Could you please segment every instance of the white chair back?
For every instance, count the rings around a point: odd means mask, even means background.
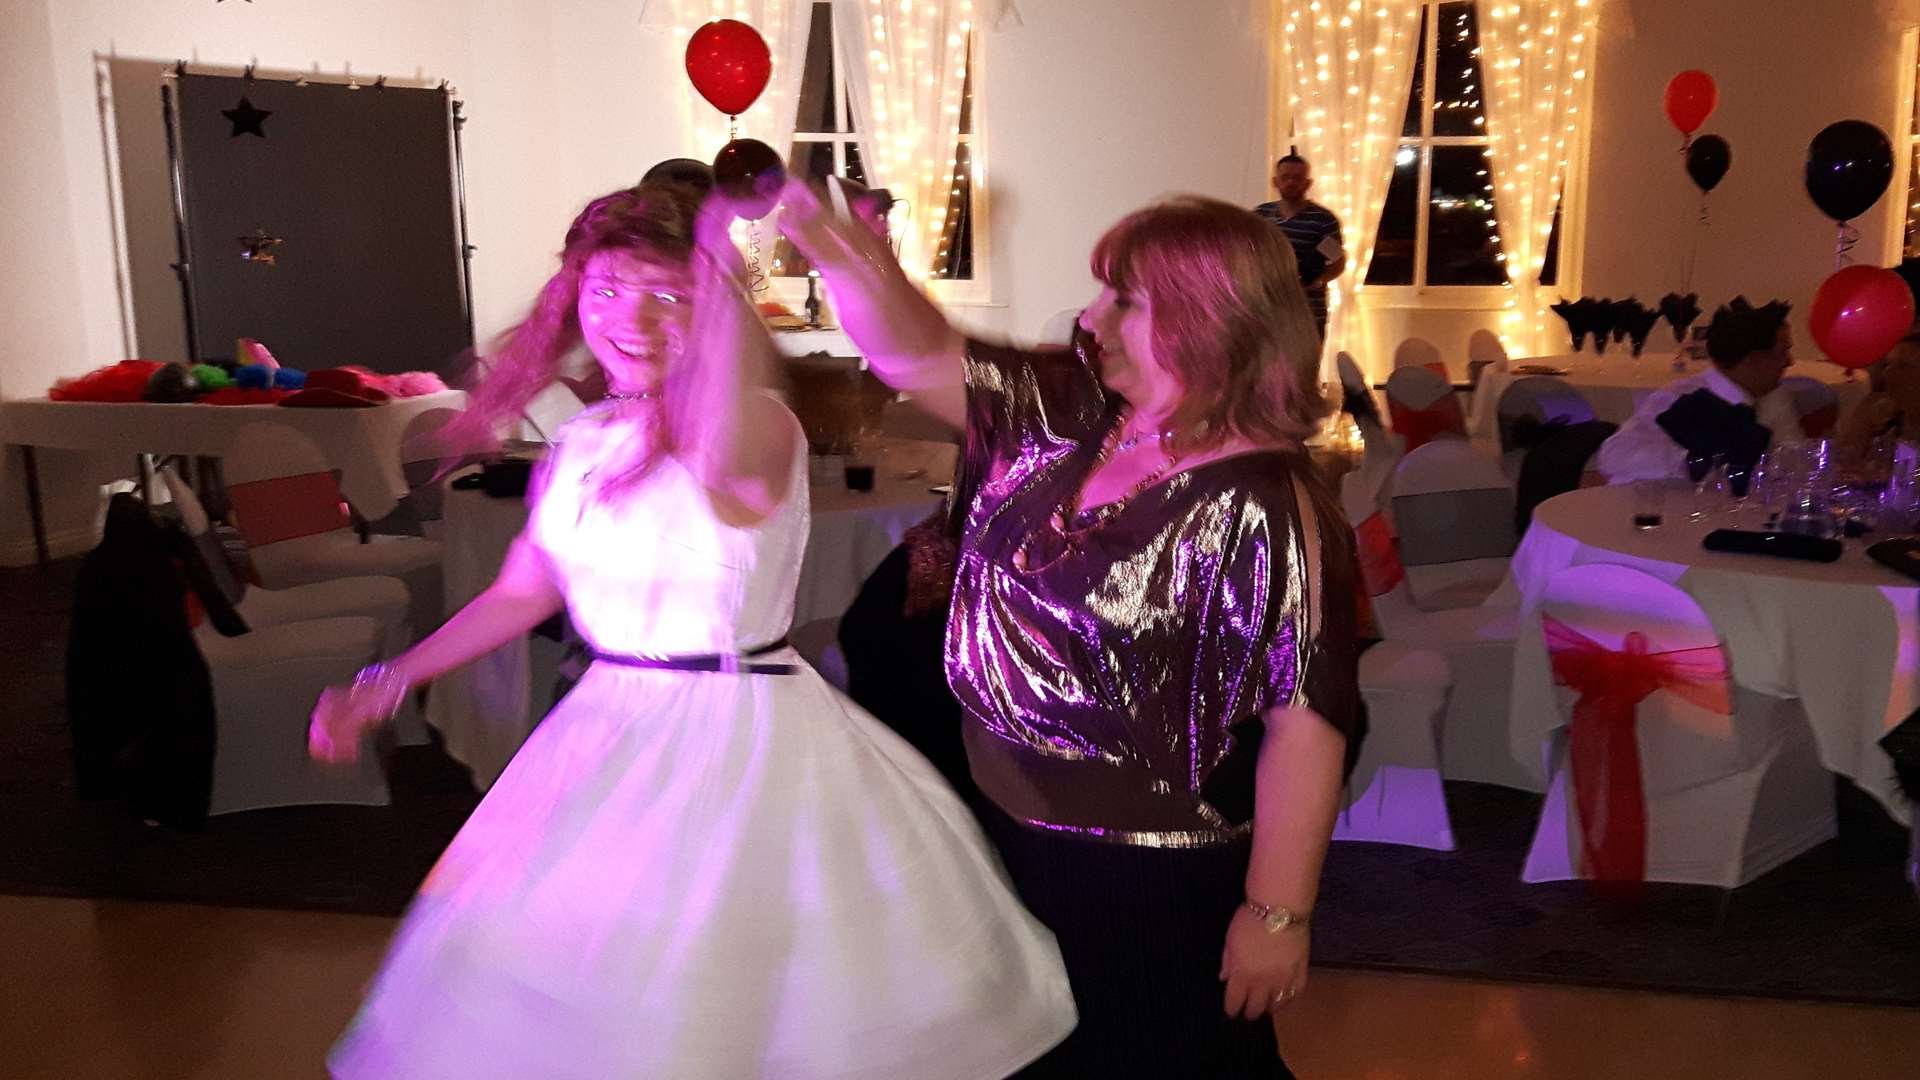
[[[1410,409],[1423,410],[1432,407],[1454,393],[1452,385],[1446,377],[1424,366],[1396,367],[1386,381],[1385,390],[1388,399]]]
[[[231,604],[239,604],[247,593],[246,583],[235,575],[220,542],[213,532],[211,521],[199,497],[183,479],[176,465],[170,462],[160,468],[157,479],[179,516],[182,529],[199,550],[215,583]]]
[[[262,420],[240,428],[227,443],[223,455],[223,470],[234,522],[251,549],[287,540],[349,530],[351,523],[340,489],[323,452],[308,436],[286,424]]]
[[[1816,438],[1828,435],[1836,426],[1840,411],[1839,396],[1833,386],[1812,377],[1801,375],[1790,375],[1782,378],[1780,388],[1789,394],[1802,428],[1801,434],[1807,437]]]
[[[1041,329],[1038,343],[1044,345],[1060,345],[1070,343],[1074,333],[1075,326],[1083,308],[1078,306],[1060,310],[1048,318]]]
[[[223,449],[223,476],[229,485],[241,484],[328,471],[330,467],[324,453],[314,441],[292,426],[274,421],[259,421],[240,427]]]
[[[1335,365],[1342,388],[1349,393],[1369,393],[1370,389],[1367,379],[1355,359],[1346,351],[1342,350],[1336,354]]]
[[[1483,328],[1474,331],[1469,337],[1467,351],[1469,363],[1480,363],[1493,365],[1501,370],[1507,370],[1509,363],[1507,354],[1499,338],[1491,331]]]
[[[1464,439],[1437,439],[1406,453],[1395,469],[1391,483],[1391,515],[1414,603],[1427,610],[1479,605],[1503,582],[1518,538],[1515,529],[1515,493],[1499,462]]]
[[[1438,366],[1444,371],[1444,362],[1439,349],[1427,340],[1417,337],[1409,337],[1400,343],[1394,354],[1394,367],[1398,369],[1412,367]]]
[[[1523,420],[1542,424],[1555,422],[1578,423],[1594,420],[1595,414],[1591,404],[1580,391],[1562,379],[1549,376],[1529,376],[1514,381],[1503,391],[1497,404],[1497,416],[1500,448],[1504,452],[1515,449],[1512,428]]]

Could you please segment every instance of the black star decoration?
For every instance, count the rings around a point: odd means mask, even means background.
[[[246,134],[252,134],[262,138],[266,137],[262,126],[266,118],[272,115],[273,111],[257,109],[251,103],[249,99],[243,96],[235,109],[221,110],[223,116],[230,120],[232,124],[231,138]]]

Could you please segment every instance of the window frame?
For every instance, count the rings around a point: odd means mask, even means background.
[[[991,287],[990,202],[983,103],[985,37],[976,26],[969,30],[968,75],[972,81],[971,132],[961,133],[955,143],[969,147],[973,277],[961,281],[929,277],[924,281],[931,297],[944,306],[993,306]],[[868,160],[872,134],[857,125],[847,88],[848,67],[847,50],[830,11],[836,0],[813,0],[812,8],[829,7],[830,52],[833,68],[831,92],[836,121],[844,130],[832,132],[804,131],[796,127],[789,140],[789,161],[795,146],[804,143],[832,143],[835,175],[845,175],[849,147],[857,147],[864,161]],[[768,299],[793,305],[805,300],[807,276],[777,276],[769,264],[766,275]],[[909,223],[915,222],[924,209],[908,206]],[[778,241],[766,241],[769,262]]]
[[[1487,285],[1431,285],[1426,282],[1430,244],[1433,150],[1445,147],[1479,147],[1491,154],[1490,136],[1483,130],[1479,135],[1434,135],[1441,7],[1460,0],[1421,0],[1427,33],[1422,35],[1421,131],[1413,136],[1396,130],[1393,135],[1396,159],[1400,149],[1413,145],[1419,157],[1419,173],[1416,190],[1414,284],[1404,285],[1367,284],[1362,278],[1357,290],[1363,307],[1417,307],[1459,310],[1497,310],[1505,307],[1513,292],[1511,284]],[[1563,235],[1561,258],[1565,261],[1565,239]],[[1481,81],[1485,82],[1485,65],[1481,65]]]
[[[1908,251],[1908,238],[1912,234],[1916,251],[1920,250],[1920,191],[1913,190],[1912,175],[1916,157],[1920,152],[1920,132],[1916,132],[1916,95],[1920,95],[1920,27],[1908,27],[1902,31],[1898,68],[1902,78],[1897,111],[1896,144],[1904,151],[1897,158],[1899,163],[1889,188],[1890,207],[1900,207],[1901,211],[1887,214],[1885,250],[1889,258],[1880,260],[1882,265],[1904,258]]]

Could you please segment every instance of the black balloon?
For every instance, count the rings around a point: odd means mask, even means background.
[[[1805,178],[1806,188],[1811,199],[1829,218],[1842,222],[1856,218],[1870,208],[1887,189],[1893,173],[1892,147],[1886,135],[1874,125],[1859,120],[1847,120],[1835,123],[1822,130],[1810,143]]]
[[[786,181],[786,170],[778,154],[765,143],[751,139],[734,139],[721,149],[713,164],[715,189],[728,200],[737,217],[757,220],[772,210]]]
[[[1689,175],[1702,192],[1711,192],[1722,180],[1730,168],[1731,158],[1730,146],[1724,138],[1716,135],[1703,135],[1693,140],[1687,151],[1686,168]]]

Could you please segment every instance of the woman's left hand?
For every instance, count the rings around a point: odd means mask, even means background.
[[[1227,1015],[1255,1020],[1294,999],[1303,991],[1307,983],[1310,930],[1301,924],[1274,933],[1245,906],[1238,908],[1228,927],[1220,974],[1225,985],[1224,1008]]]

